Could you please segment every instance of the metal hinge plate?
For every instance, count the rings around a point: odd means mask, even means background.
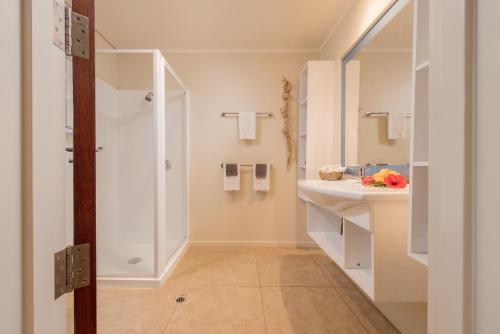
[[[54,254],[54,276],[55,298],[56,299],[65,294],[73,291],[76,289],[90,285],[90,244],[85,244],[70,246]]]
[[[57,1],[53,1],[53,15],[54,21],[53,44],[65,52],[69,56],[73,56],[88,59],[89,57],[89,20],[86,16],[73,12],[70,7],[60,3]]]

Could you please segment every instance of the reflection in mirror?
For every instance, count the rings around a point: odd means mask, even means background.
[[[344,138],[343,161],[347,166],[373,164],[383,164],[400,165],[409,163],[411,99],[412,61],[412,6],[411,2],[395,13],[383,27],[374,33],[368,33],[360,43],[363,43],[361,47],[354,47],[348,62],[344,61],[344,91],[343,120]]]

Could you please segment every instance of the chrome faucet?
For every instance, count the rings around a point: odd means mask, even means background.
[[[362,179],[365,177],[365,166],[357,165],[353,165],[355,166],[347,166],[347,174]]]

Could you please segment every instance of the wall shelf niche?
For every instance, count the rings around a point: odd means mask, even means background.
[[[333,122],[334,99],[335,83],[335,61],[308,61],[300,73],[299,90],[299,100],[298,145],[298,167],[297,176],[298,180],[311,179],[318,179],[319,177],[317,170],[322,166],[332,164],[334,151],[333,146],[334,141]],[[299,191],[299,197],[303,199]]]
[[[413,104],[412,126],[410,146],[410,181],[408,255],[417,261],[427,266],[428,262],[428,169],[429,165],[428,156],[429,103],[428,99],[429,75],[431,64],[429,60],[428,44],[429,34],[429,0],[415,0],[414,9],[413,80],[412,84]]]

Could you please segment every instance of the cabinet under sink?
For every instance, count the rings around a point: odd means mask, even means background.
[[[299,187],[307,201],[307,224],[308,234],[319,246],[373,302],[425,302],[427,298],[427,271],[425,267],[409,258],[407,254],[407,193],[407,188],[394,191],[390,189],[373,190],[354,183],[311,181],[299,181]]]

